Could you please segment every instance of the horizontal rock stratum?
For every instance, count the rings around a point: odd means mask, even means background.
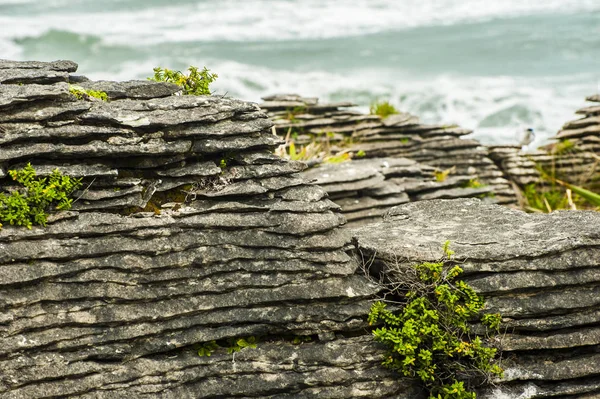
[[[470,283],[487,296],[490,308],[501,310],[511,331],[504,341],[508,370],[502,389],[519,394],[534,389],[536,397],[598,392],[598,269],[600,265],[600,218],[596,213],[526,214],[475,200],[418,201],[392,209],[384,221],[355,231],[340,228],[345,222],[339,206],[327,198],[327,191],[302,177],[305,164],[281,160],[272,153],[281,140],[271,132],[272,123],[255,104],[218,96],[179,96],[177,86],[149,81],[93,82],[73,74],[78,66],[72,62],[16,62],[0,60],[0,193],[17,189],[6,172],[31,163],[42,177],[56,169],[84,180],[71,211],[50,214],[48,226],[27,228],[5,225],[0,232],[0,398],[422,398],[418,385],[381,367],[383,349],[373,343],[366,320],[370,305],[385,289],[364,273],[361,254],[374,254],[382,262],[392,255],[417,262],[435,257],[444,240],[449,240],[464,264]],[[389,159],[389,171],[374,159],[368,178],[429,170],[408,160]],[[258,338],[258,345],[230,355],[223,346],[210,356],[198,357],[198,347],[213,340],[226,347],[229,340]],[[106,92],[111,102],[77,99],[69,90],[69,83]],[[329,189],[344,184],[341,176],[331,181]]]
[[[589,211],[568,211],[549,214],[530,214],[500,206],[485,204],[475,199],[425,201],[407,204],[390,209],[381,223],[369,225],[354,231],[354,240],[363,259],[375,259],[374,268],[387,275],[392,280],[402,279],[402,269],[417,263],[437,261],[441,256],[440,243],[450,240],[456,262],[464,269],[466,281],[485,297],[487,310],[501,313],[506,334],[499,336],[497,343],[503,352],[504,379],[499,381],[499,387],[488,395],[493,398],[502,390],[514,397],[538,398],[552,396],[577,396],[592,392],[600,393],[600,213]]]

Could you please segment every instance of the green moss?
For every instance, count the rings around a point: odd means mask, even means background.
[[[388,310],[385,303],[377,302],[372,305],[368,320],[370,324],[382,323],[383,325],[373,331],[374,339],[385,345],[388,350],[383,362],[384,366],[400,373],[405,376],[419,379],[432,398],[441,398],[474,399],[473,385],[479,381],[486,381],[495,376],[502,377],[503,371],[495,360],[497,349],[484,346],[483,340],[472,333],[469,322],[477,318],[488,327],[488,334],[492,335],[499,332],[501,318],[500,314],[489,314],[479,317],[480,312],[484,309],[484,300],[466,283],[457,277],[464,271],[457,265],[452,266],[452,256],[454,252],[449,249],[449,241],[444,246],[444,259],[435,263],[426,262],[415,266],[412,273],[406,272],[402,274],[405,291],[400,292],[406,297],[406,302],[401,310],[395,312]]]
[[[387,101],[383,101],[379,102],[376,102],[370,105],[370,114],[379,116],[384,119],[394,114],[399,114],[399,112],[392,104]]]
[[[54,170],[48,178],[37,178],[34,168],[29,164],[21,170],[9,170],[9,176],[22,186],[8,194],[0,193],[0,221],[14,225],[24,226],[30,229],[34,224],[44,226],[46,225],[49,210],[53,208],[57,210],[67,210],[71,208],[73,200],[70,198],[71,194],[81,186],[81,180],[62,175],[58,170]]]
[[[210,86],[218,77],[218,74],[212,73],[205,67],[200,71],[198,67],[192,66],[188,68],[189,74],[187,75],[183,74],[182,72],[159,67],[153,68],[154,75],[147,80],[154,80],[152,81],[173,83],[181,87],[184,95],[211,95]]]
[[[99,99],[103,101],[108,101],[108,97],[107,93],[100,91],[89,90],[79,86],[73,85],[69,85],[69,89],[70,93],[74,95],[77,99],[82,100],[92,97]]]

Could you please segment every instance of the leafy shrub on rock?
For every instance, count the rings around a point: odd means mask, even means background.
[[[190,66],[188,69],[189,75],[182,74],[182,72],[159,67],[153,68],[154,76],[147,79],[155,81],[173,83],[181,87],[184,95],[210,95],[211,93],[209,86],[212,83],[218,78],[217,74],[211,72],[205,67],[200,71],[198,67]]]
[[[451,268],[445,267],[445,260],[449,260],[453,253],[445,242],[444,249],[446,259],[436,263],[424,263],[414,266],[413,270],[402,275],[408,280],[402,285],[406,288],[405,295],[408,301],[399,312],[391,312],[383,302],[373,303],[369,317],[369,324],[384,323],[373,331],[375,340],[384,344],[389,350],[382,365],[406,376],[419,378],[432,398],[447,399],[469,399],[477,397],[471,390],[474,383],[487,381],[495,376],[502,377],[503,371],[495,360],[497,350],[485,346],[481,338],[473,335],[468,322],[478,317],[484,306],[484,301],[468,284],[457,278],[463,271],[457,264]],[[501,318],[499,314],[486,314],[480,320],[489,327],[488,332],[498,332]]]
[[[13,191],[9,194],[0,193],[0,221],[31,228],[33,224],[46,226],[48,211],[53,205],[56,210],[67,210],[71,208],[72,202],[70,195],[81,186],[81,180],[62,175],[60,171],[54,170],[49,177],[40,179],[36,177],[36,172],[30,163],[23,170],[10,170],[9,174],[13,180],[24,186]]]

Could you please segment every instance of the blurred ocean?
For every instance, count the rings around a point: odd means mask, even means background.
[[[243,0],[0,0],[0,58],[31,60],[72,59],[80,64],[79,72],[94,79],[128,79],[150,77],[154,65],[184,70],[189,65],[206,66],[220,75],[214,87],[217,92],[253,101],[267,94],[290,92],[332,100],[353,100],[364,109],[375,99],[386,99],[426,121],[447,124],[456,123],[475,130],[475,137],[486,143],[515,143],[520,130],[532,126],[538,133],[537,144],[554,134],[584,103],[584,96],[600,92],[600,0]]]

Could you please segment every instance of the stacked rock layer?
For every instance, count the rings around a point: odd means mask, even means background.
[[[356,160],[351,162],[331,164],[324,164],[316,168],[312,168],[302,173],[305,177],[317,183],[327,191],[331,199],[341,207],[350,227],[354,227],[376,221],[380,221],[382,216],[390,207],[413,201],[443,198],[481,197],[487,201],[495,200],[490,186],[475,186],[472,176],[449,175],[440,181],[434,177],[435,168],[404,158],[372,158]]]
[[[545,148],[547,155],[535,154],[531,158],[542,167],[548,174],[555,174],[557,178],[562,178],[573,184],[586,187],[596,192],[600,192],[600,96],[596,95],[586,98],[594,104],[576,111],[582,118],[566,123],[554,138],[558,142]]]
[[[308,183],[298,175],[305,165],[281,160],[271,154],[281,140],[271,133],[272,124],[256,105],[228,98],[179,96],[177,86],[149,81],[93,82],[72,74],[78,66],[68,61],[49,63],[0,61],[0,192],[19,189],[6,173],[30,163],[42,177],[55,169],[84,180],[71,211],[51,214],[48,226],[27,228],[5,225],[0,232],[0,396],[4,398],[134,398],[138,397],[195,398],[253,397],[258,398],[413,397],[414,388],[378,366],[382,355],[364,329],[369,306],[380,288],[355,273],[358,264],[348,253],[348,239],[339,227],[345,220],[323,189]],[[250,337],[259,337],[258,349],[247,348],[233,356],[220,347],[210,358],[197,356],[198,345]],[[68,84],[75,82],[82,87],[106,92],[111,102],[75,98]],[[313,341],[293,346],[294,336],[311,336]]]
[[[293,137],[296,144],[301,145],[314,141],[326,143],[337,151],[363,152],[367,158],[386,157],[404,157],[433,167],[440,171],[451,170],[458,176],[470,176],[489,186],[495,197],[497,203],[511,205],[517,202],[513,188],[490,158],[486,149],[478,141],[461,137],[473,132],[456,126],[422,124],[417,117],[406,113],[395,114],[383,119],[376,115],[367,115],[345,109],[355,104],[349,103],[320,104],[316,98],[305,98],[295,95],[277,95],[264,98],[261,108],[265,109],[274,121],[277,133],[281,137]],[[469,197],[470,193],[465,193],[464,197]]]
[[[415,202],[392,208],[386,215],[383,222],[356,229],[354,238],[357,248],[365,259],[376,258],[374,270],[380,270],[393,280],[402,279],[402,268],[428,261],[436,261],[441,258],[441,246],[450,239],[455,261],[465,270],[464,279],[486,298],[486,311],[502,314],[505,333],[496,340],[502,351],[502,364],[506,371],[496,390],[487,392],[486,397],[499,397],[501,391],[511,397],[541,398],[546,397],[596,397],[600,394],[600,267],[600,213],[590,211],[563,212],[547,215],[526,213],[495,205],[485,204],[476,199],[458,199]]]

